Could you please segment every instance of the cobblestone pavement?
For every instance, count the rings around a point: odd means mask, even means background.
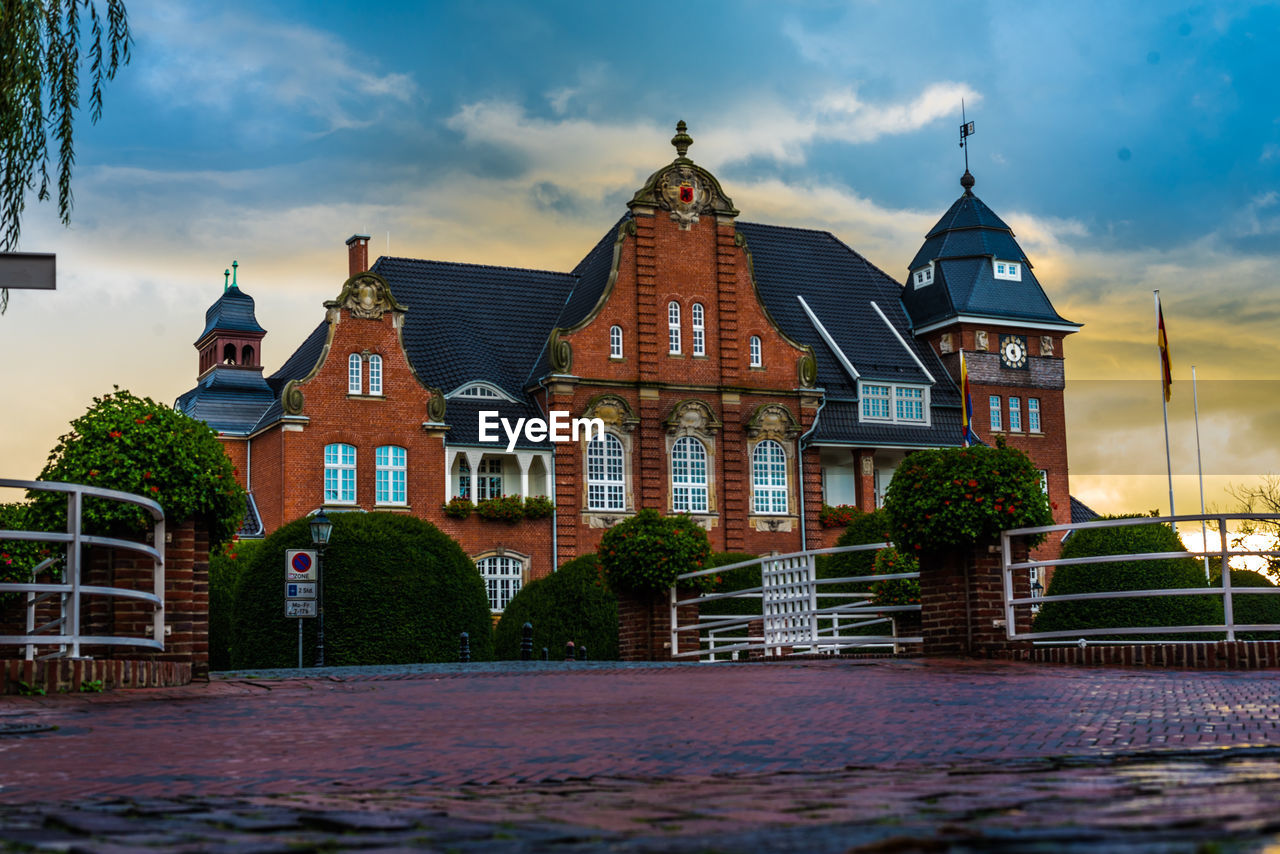
[[[1254,851],[1280,842],[1280,673],[1105,670],[985,662],[835,661],[638,668],[572,665],[458,666],[241,674],[183,688],[0,699],[0,845],[66,850],[293,850],[310,847],[460,851],[812,851],[1017,850]]]

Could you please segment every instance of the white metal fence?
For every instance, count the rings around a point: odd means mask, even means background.
[[[672,657],[712,661],[737,659],[741,653],[761,653],[765,656],[832,653],[859,647],[900,651],[905,644],[921,644],[920,636],[898,636],[898,616],[905,612],[920,612],[920,605],[874,605],[870,592],[851,592],[836,589],[836,585],[919,578],[919,572],[824,578],[817,577],[819,556],[882,550],[888,543],[871,544],[813,550],[757,558],[743,562],[681,574],[670,591]],[[695,587],[704,579],[746,568],[758,568],[760,584],[746,588],[679,599],[677,589]],[[700,606],[697,623],[678,624],[680,606],[726,601],[741,604],[740,613],[705,614]],[[697,637],[697,648],[681,652],[681,639],[692,636]],[[886,630],[875,634],[873,626]]]
[[[1280,587],[1233,588],[1228,560],[1237,556],[1277,557],[1278,551],[1231,548],[1228,523],[1247,521],[1280,525],[1280,515],[1246,513],[1127,518],[1009,530],[1002,534],[1004,608],[1008,637],[1012,639],[1059,642],[1072,641],[1087,643],[1090,637],[1199,634],[1224,634],[1227,640],[1235,640],[1237,632],[1280,632],[1280,624],[1239,624],[1234,619],[1236,596],[1280,595]],[[1110,626],[1056,631],[1018,632],[1015,617],[1016,609],[1057,602],[1186,596],[1222,596],[1224,621],[1218,624],[1163,626]],[[1156,524],[1175,524],[1207,522],[1217,532],[1220,548],[1207,550],[1113,555],[1016,562],[1012,561],[1012,544],[1015,538],[1082,530]],[[1036,567],[1076,566],[1126,561],[1177,559],[1182,558],[1208,559],[1205,565],[1206,587],[1107,591],[1034,597],[1014,597],[1013,573]],[[1216,585],[1209,585],[1209,562],[1215,564],[1221,576]]]
[[[10,613],[15,604],[5,602],[6,594],[25,594],[25,633],[0,635],[0,646],[23,646],[25,660],[68,657],[82,658],[82,646],[127,646],[158,650],[164,649],[164,555],[165,529],[163,509],[153,500],[129,493],[74,484],[0,479],[0,487],[67,494],[67,529],[63,532],[44,532],[0,530],[0,541],[21,541],[53,544],[51,555],[29,567],[30,582],[0,583],[0,611]],[[153,592],[82,584],[83,548],[93,546],[132,552],[150,556],[153,562]],[[86,496],[137,505],[145,510],[154,522],[154,545],[82,533],[82,513]],[[150,637],[86,635],[81,632],[87,596],[141,600],[154,606]],[[38,606],[52,599],[56,600],[58,616],[40,625],[36,625]]]

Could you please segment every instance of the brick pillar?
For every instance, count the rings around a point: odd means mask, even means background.
[[[670,644],[670,601],[668,591],[642,592],[623,591],[618,593],[619,633],[619,645],[620,659],[624,661],[663,661],[672,660]],[[692,603],[679,606],[677,615],[678,625],[696,624],[698,617],[698,605]],[[698,649],[698,638],[694,632],[681,633],[679,640],[679,652],[692,651]],[[690,590],[680,590],[677,596],[683,600],[696,595]]]
[[[165,600],[167,636],[165,640],[165,651],[155,656],[160,660],[191,663],[193,679],[203,679],[208,677],[208,589],[209,543],[208,532],[204,525],[189,521],[170,530],[165,548]]]
[[[998,544],[980,542],[969,548],[920,555],[921,626],[925,656],[963,656],[990,657],[1022,645],[1007,639],[1004,621],[1001,557]],[[1030,596],[1029,574],[1024,570],[1014,576],[1014,597]],[[1019,632],[1029,628],[1030,609],[1020,608],[1017,616]],[[1013,562],[1026,561],[1027,547],[1014,544]]]

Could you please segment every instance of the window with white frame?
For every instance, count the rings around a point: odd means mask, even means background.
[[[1036,433],[1041,433],[1040,400],[1036,398],[1029,398],[1027,402],[1028,412],[1027,410],[1028,426],[1029,432]]]
[[[750,367],[762,367],[762,349],[760,337],[752,335],[749,340],[749,349]]]
[[[999,259],[993,260],[994,275],[997,279],[1017,281],[1021,281],[1021,266],[1019,262],[1004,261]]]
[[[890,402],[893,387],[888,385],[864,384],[861,386],[862,406],[861,410],[863,419],[878,420],[891,420]]]
[[[407,501],[406,486],[407,456],[405,448],[397,446],[381,446],[375,449],[375,500],[377,504],[392,505],[405,505]]]
[[[755,445],[752,456],[753,513],[761,514],[785,514],[788,508],[787,489],[787,469],[786,456],[781,444],[773,440],[762,440]]]
[[[1012,432],[1021,431],[1022,427],[1021,420],[1021,402],[1019,397],[1010,396],[1008,403],[1008,408],[1009,430]]]
[[[1003,430],[1002,417],[1002,402],[999,396],[993,395],[989,397],[990,423],[990,429],[994,432],[998,432]]]
[[[914,272],[913,277],[914,286],[918,288],[926,286],[932,283],[934,279],[934,272],[933,265],[931,264]]]
[[[460,398],[483,399],[504,399],[503,395],[489,385],[477,383],[466,386],[452,395]]]
[[[623,335],[622,328],[616,324],[610,327],[610,358],[623,358]]]
[[[350,394],[358,395],[363,393],[363,361],[360,354],[354,353],[349,356],[348,365],[348,381],[349,385],[348,392]]]
[[[509,556],[492,556],[477,560],[476,564],[487,590],[491,612],[496,613],[503,611],[521,588],[524,566],[523,561]]]
[[[674,512],[701,513],[709,512],[709,499],[707,453],[701,442],[695,438],[686,436],[676,441],[671,450],[672,504]]]
[[[691,307],[693,339],[693,356],[701,356],[705,355],[705,321],[704,308],[701,303],[694,303]]]
[[[368,360],[369,368],[369,395],[382,395],[383,389],[382,357],[378,355],[371,355]]]
[[[902,422],[921,422],[925,421],[924,404],[924,389],[919,387],[901,386],[895,386],[894,391],[896,420]]]
[[[356,499],[356,447],[346,444],[337,443],[326,445],[324,451],[324,502],[338,504],[354,504]]]
[[[668,307],[669,343],[669,354],[681,354],[680,305],[675,301],[670,301]]]
[[[455,491],[455,495],[460,498],[471,499],[471,469],[466,455],[459,454],[457,457],[457,487]]]
[[[591,439],[587,447],[587,470],[588,510],[620,511],[625,509],[625,490],[624,453],[621,441],[614,435],[606,432],[602,438]]]
[[[477,475],[478,479],[478,499],[480,500],[503,497],[503,464],[500,458],[487,456],[481,459]]]
[[[1043,493],[1047,495],[1049,490],[1048,487],[1048,474],[1047,470],[1039,470],[1040,485]]]

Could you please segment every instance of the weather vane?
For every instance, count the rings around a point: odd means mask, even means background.
[[[962,123],[960,127],[960,147],[964,150],[965,156],[965,168],[966,174],[969,170],[968,157],[966,140],[968,136],[973,135],[975,131],[974,122],[966,121],[964,102],[962,97]]]

